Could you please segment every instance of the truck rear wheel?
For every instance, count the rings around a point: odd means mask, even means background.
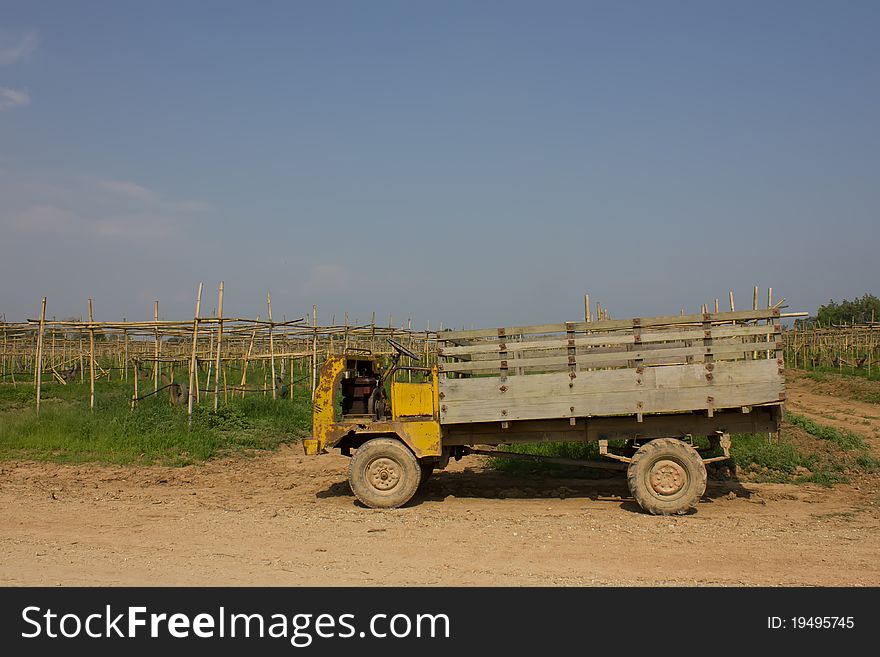
[[[395,508],[401,506],[410,500],[419,486],[421,475],[420,465],[414,454],[401,441],[391,438],[375,438],[366,442],[358,448],[350,462],[349,473],[349,481],[352,491],[361,502],[372,508]]]
[[[693,447],[678,439],[663,438],[653,440],[641,446],[633,456],[627,472],[627,478],[630,492],[643,509],[654,515],[673,515],[684,514],[696,505],[706,489],[707,475],[706,469],[701,457]]]

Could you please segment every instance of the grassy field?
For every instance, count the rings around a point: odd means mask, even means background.
[[[854,377],[871,381],[880,381],[880,372],[875,368],[870,373],[865,369],[845,367],[837,368],[820,366],[813,368],[799,368],[800,371],[807,372],[810,377],[818,381],[823,381],[827,379],[824,375],[834,375]]]
[[[102,382],[97,392],[95,410],[90,413],[88,407],[88,384],[44,384],[40,416],[35,416],[33,387],[26,383],[0,386],[0,459],[28,459],[67,462],[150,463],[182,465],[229,453],[258,449],[272,449],[280,443],[305,436],[310,429],[311,409],[308,391],[296,391],[295,398],[273,401],[270,396],[252,393],[244,399],[231,397],[228,405],[221,403],[218,413],[214,415],[212,401],[203,399],[194,411],[191,426],[187,422],[186,407],[169,405],[167,393],[143,399],[134,411],[129,410],[131,384]],[[150,390],[149,383],[143,383],[142,388]]]

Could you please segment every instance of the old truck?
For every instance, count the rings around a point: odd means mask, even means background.
[[[376,355],[361,351],[328,356],[321,368],[313,408],[313,436],[303,442],[306,455],[318,455],[333,447],[350,457],[349,480],[351,490],[363,504],[375,508],[395,508],[408,502],[431,473],[468,454],[499,454],[485,447],[540,441],[597,441],[602,461],[589,461],[588,466],[625,468],[630,494],[651,514],[682,514],[694,507],[706,491],[707,466],[729,459],[732,434],[778,431],[785,399],[780,308],[773,309],[438,332],[432,351],[437,360],[432,366],[402,365],[421,357],[392,340],[395,351],[384,367]]]

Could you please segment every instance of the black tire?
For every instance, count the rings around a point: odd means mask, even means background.
[[[434,461],[419,461],[420,471],[420,479],[419,486],[423,485],[431,476],[434,470],[435,466]]]
[[[644,510],[655,515],[678,515],[686,513],[696,506],[706,489],[707,475],[706,469],[701,457],[694,448],[681,440],[670,438],[654,439],[640,447],[633,456],[627,472],[628,485],[631,493],[635,499]]]
[[[350,462],[349,473],[349,483],[352,491],[361,502],[372,508],[395,508],[403,505],[411,499],[420,484],[421,474],[419,463],[412,451],[399,440],[391,438],[376,438],[368,441],[358,448]]]

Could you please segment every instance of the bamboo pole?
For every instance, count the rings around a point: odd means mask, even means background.
[[[41,303],[40,324],[37,342],[35,372],[36,402],[36,414],[39,415],[41,399],[41,393],[43,350],[43,333],[45,322],[46,303],[47,301],[46,297],[43,297]]]
[[[6,374],[6,369],[8,346],[8,339],[6,327],[6,317],[4,312],[2,317],[3,325],[3,349],[2,372],[2,381],[5,382]]]
[[[133,361],[134,369],[134,386],[132,402],[129,409],[133,412],[138,401],[139,394],[138,387],[138,379],[137,360]]]
[[[123,332],[124,336],[124,348],[123,359],[124,363],[123,372],[123,380],[127,381],[128,377],[129,355],[129,341],[128,330],[124,328]],[[137,377],[137,370],[135,370],[135,380]],[[123,322],[125,322],[125,318],[123,318]]]
[[[223,303],[224,283],[222,280],[219,285],[218,300],[218,316],[219,320],[216,347],[216,353],[214,399],[214,412],[218,412],[219,396],[219,386],[221,362],[221,349],[223,330]],[[223,373],[224,383],[224,393],[226,388],[225,375],[225,369]]]
[[[88,298],[88,314],[90,326],[89,331],[89,336],[90,382],[90,411],[92,411],[94,407],[95,393],[95,368],[94,345],[94,328],[90,325],[93,321],[93,316],[92,299]]]
[[[250,358],[253,349],[257,328],[255,325],[252,332],[249,345],[244,360],[240,385],[242,398],[244,398],[247,379],[247,372]],[[257,318],[259,322],[259,315]]]
[[[158,325],[159,317],[159,302],[157,299],[154,303],[154,318],[157,324],[154,335],[154,367],[153,372],[154,388],[153,392],[157,393],[159,388],[160,368],[160,362],[159,358],[160,352],[160,338]]]
[[[317,380],[317,316],[316,303],[313,307],[313,339],[311,365],[311,397],[312,401],[314,403]]]
[[[290,355],[289,360],[289,388],[288,390],[289,400],[293,400],[294,394],[294,384],[295,380],[294,375],[294,357]]]
[[[274,336],[271,306],[271,295],[270,291],[267,291],[267,308],[269,324],[269,343],[271,366],[272,390],[272,397],[273,401],[276,400],[276,382],[275,377],[276,373],[275,368],[274,345]]]
[[[191,419],[193,407],[193,388],[198,382],[196,369],[197,365],[196,356],[200,307],[200,303],[203,283],[199,283],[195,311],[195,317],[193,321],[193,331],[192,346],[190,363],[188,397],[187,408],[188,418],[188,422],[191,423]]]
[[[212,327],[209,331],[209,345],[208,366],[206,380],[206,390],[211,390],[211,380],[214,361],[214,331]],[[198,394],[197,399],[198,401]]]

